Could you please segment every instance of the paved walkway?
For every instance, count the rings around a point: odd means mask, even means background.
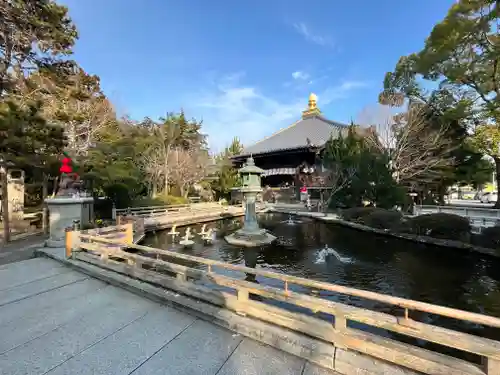
[[[45,241],[48,237],[42,234],[34,234],[25,238],[14,240],[5,245],[0,243],[0,265],[4,265],[10,263],[26,260],[33,258],[35,250],[43,247]]]
[[[263,374],[332,375],[336,373],[315,367],[301,359],[235,334],[218,326],[112,286],[70,269],[55,261],[41,258],[0,266],[0,375],[38,374],[59,375],[97,374],[174,375],[240,375]]]

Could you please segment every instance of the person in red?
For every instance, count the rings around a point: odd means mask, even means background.
[[[301,202],[306,202],[308,197],[308,191],[306,185],[304,184],[300,189],[300,198]]]

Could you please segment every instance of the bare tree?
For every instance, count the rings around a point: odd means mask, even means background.
[[[374,131],[368,132],[366,138],[370,145],[380,151],[388,154],[393,175],[397,182],[406,185],[411,185],[415,180],[424,181],[430,181],[438,177],[441,169],[454,163],[451,153],[455,147],[447,135],[449,130],[446,124],[431,122],[428,115],[426,105],[414,104],[404,112],[394,115],[386,108],[379,107],[377,112],[372,112],[372,117],[366,121],[368,111],[362,114],[366,119],[361,120],[367,125],[371,126]]]
[[[184,149],[180,147],[172,148],[168,164],[169,168],[169,175],[172,183],[178,187],[182,196],[187,196],[190,187],[203,179],[206,175],[209,161],[208,154],[202,150],[196,149],[197,148]]]
[[[64,128],[68,142],[67,147],[74,156],[87,155],[88,151],[99,139],[99,134],[116,119],[115,111],[111,103],[100,90],[98,77],[88,75],[81,68],[76,68],[73,73],[63,76],[67,78],[63,83],[60,77],[48,74],[36,73],[18,79],[18,86],[11,96],[22,106],[35,101],[42,101],[42,113],[47,120],[59,124]]]
[[[347,168],[340,162],[330,165],[329,169],[322,172],[317,178],[317,184],[324,188],[322,190],[322,204],[324,208],[327,208],[338,193],[349,186],[352,179],[356,173],[356,168]]]
[[[137,161],[139,167],[142,171],[148,180],[147,182],[149,186],[148,190],[151,196],[151,197],[155,198],[157,194],[164,178],[163,173],[164,172],[163,167],[164,161],[158,147],[153,145]]]

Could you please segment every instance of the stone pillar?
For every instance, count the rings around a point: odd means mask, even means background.
[[[93,197],[74,197],[60,196],[62,197],[49,198],[45,201],[49,211],[49,239],[46,243],[48,247],[64,247],[65,243],[65,233],[67,228],[72,228],[75,220],[79,221],[82,229],[84,227],[93,221]]]
[[[20,221],[24,220],[24,201],[25,187],[24,183],[25,175],[23,170],[17,169],[9,169],[7,175],[8,204],[9,221]]]
[[[250,232],[254,232],[259,230],[257,219],[256,210],[256,193],[252,192],[247,192],[245,195],[245,213],[244,220],[243,231]]]

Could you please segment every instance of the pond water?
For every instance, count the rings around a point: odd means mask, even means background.
[[[231,263],[267,269],[288,274],[431,303],[500,317],[500,261],[471,253],[418,244],[406,241],[377,236],[332,224],[324,223],[305,218],[293,218],[299,222],[289,223],[287,215],[266,213],[259,217],[260,226],[267,229],[279,238],[276,244],[262,248],[250,249],[237,248],[226,243],[223,237],[241,227],[242,219],[232,219],[208,223],[207,228],[217,229],[217,239],[211,246],[204,246],[200,238],[194,238],[196,245],[190,249],[185,249],[172,241],[172,237],[165,231],[149,235],[145,239],[145,245]],[[468,325],[443,318],[422,314],[415,319],[481,335],[500,340],[500,330]],[[396,308],[367,300],[341,295],[322,293],[320,296],[379,311],[399,312]],[[283,287],[282,283],[257,276],[256,282]],[[231,276],[244,278],[246,276],[234,272]],[[197,234],[202,226],[192,226]],[[293,287],[302,292],[308,292],[302,287]],[[179,228],[182,237],[186,229]],[[331,249],[325,251],[325,245]]]

